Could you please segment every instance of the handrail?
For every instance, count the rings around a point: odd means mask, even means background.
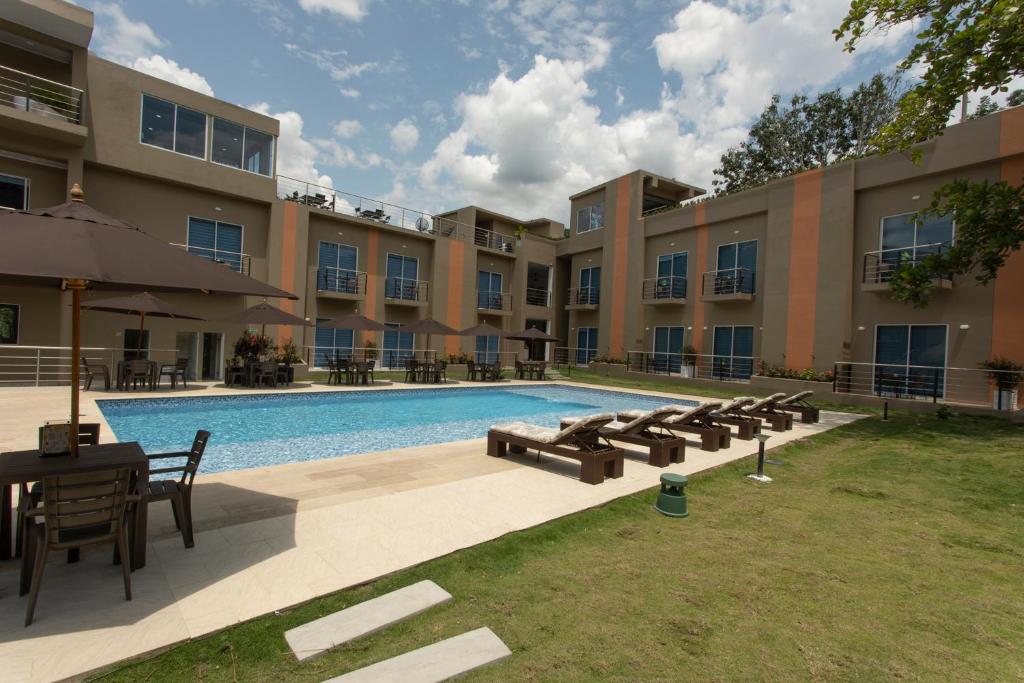
[[[236,252],[227,250],[177,243],[170,243],[170,246],[182,249],[201,258],[205,258],[214,262],[229,266],[232,270],[249,276],[251,268],[251,255],[243,252]]]
[[[528,305],[533,305],[547,307],[551,307],[551,293],[548,289],[526,288],[525,295],[525,300]]]
[[[427,301],[428,295],[429,281],[417,280],[395,277],[385,278],[385,299],[423,302]]]
[[[372,360],[377,361],[377,367],[383,369],[404,369],[406,359],[413,359],[423,362],[438,360],[445,360],[450,364],[458,364],[456,360],[449,360],[451,356],[464,357],[468,360],[471,355],[474,362],[495,362],[487,359],[497,357],[505,365],[512,365],[521,353],[520,351],[476,351],[454,354],[448,354],[441,350],[431,349],[385,349],[374,347],[307,346],[303,347],[307,363],[311,370],[322,371],[327,369],[325,361],[327,356],[351,359],[361,362]],[[484,360],[479,359],[483,356]]]
[[[55,117],[77,125],[81,122],[83,90],[38,76],[0,65],[0,104],[10,107],[36,113],[48,117]]]
[[[856,362],[836,362],[834,366],[833,392],[875,396],[883,398],[895,398],[991,407],[998,410],[1015,410],[1024,407],[1020,400],[1024,386],[1024,372],[973,368]]]
[[[317,291],[334,292],[356,295],[366,294],[367,272],[328,266],[319,266],[317,270]]]
[[[600,287],[576,287],[568,289],[568,299],[567,303],[571,305],[596,305],[600,303]]]
[[[755,279],[750,268],[738,267],[703,272],[702,285],[702,294],[709,295],[723,295],[744,293],[753,295],[755,288]]]
[[[506,292],[482,290],[477,290],[477,308],[483,310],[494,310],[507,311],[511,310],[512,304],[512,297],[510,293]]]
[[[642,300],[673,299],[685,299],[687,292],[687,281],[686,277],[680,276],[662,276],[660,277],[647,278],[643,281],[642,294]]]
[[[926,257],[933,254],[940,254],[950,246],[947,242],[933,243],[865,252],[864,256],[862,282],[878,284],[890,282],[895,272],[901,268],[918,264]],[[952,275],[948,275],[945,279],[951,279]]]
[[[651,374],[661,374],[726,381],[747,382],[754,373],[759,364],[759,357],[715,354],[695,354],[647,351],[627,351],[627,370]]]
[[[0,350],[0,384],[38,386],[69,383],[73,360],[71,356],[72,347],[24,345],[1,345]],[[104,347],[82,347],[79,352],[89,361],[99,364],[105,364],[112,373],[117,364],[119,354],[135,353],[136,349]],[[169,361],[177,358],[178,351],[174,349],[143,349],[150,358],[154,356],[166,357]]]

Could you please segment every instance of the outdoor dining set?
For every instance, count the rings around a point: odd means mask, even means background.
[[[359,383],[365,385],[375,383],[374,372],[376,360],[359,361],[338,356],[333,357],[325,355],[324,359],[328,369],[328,384],[341,384],[343,377],[346,384],[350,385]]]

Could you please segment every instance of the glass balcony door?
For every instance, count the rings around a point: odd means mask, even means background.
[[[342,244],[320,241],[318,251],[318,261],[319,281],[318,288],[324,291],[334,291],[343,293],[358,294],[358,275],[357,271],[358,251],[356,247]]]
[[[680,326],[656,326],[654,332],[654,354],[655,372],[679,373],[681,369],[685,327]]]
[[[874,382],[876,391],[879,395],[901,397],[944,397],[947,344],[947,325],[879,325],[876,329],[875,361]]]
[[[753,326],[716,326],[714,330],[712,370],[714,379],[728,379],[747,380],[753,373]]]
[[[385,296],[388,298],[414,300],[418,299],[418,259],[396,254],[387,254]]]
[[[583,304],[598,304],[600,296],[601,267],[595,266],[581,269],[580,274],[579,288],[576,303]]]
[[[502,293],[503,277],[501,273],[496,273],[484,271],[478,271],[478,298],[477,307],[483,309],[502,310]]]
[[[655,298],[686,298],[686,282],[688,263],[688,252],[671,253],[658,256],[657,279],[655,291]]]

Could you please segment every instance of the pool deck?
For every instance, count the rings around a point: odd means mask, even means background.
[[[686,462],[661,469],[648,466],[639,452],[627,448],[624,476],[593,487],[578,481],[579,463],[545,455],[538,465],[534,456],[486,457],[486,439],[477,439],[197,476],[193,496],[197,546],[186,551],[172,521],[169,504],[154,504],[150,509],[148,566],[132,574],[134,600],[124,601],[119,570],[110,564],[109,549],[84,554],[80,564],[68,565],[51,555],[32,627],[23,627],[26,599],[17,596],[19,562],[0,562],[0,667],[4,681],[59,681],[311,599],[657,485],[662,472],[692,474],[756,453],[757,442],[733,439],[731,448],[707,454],[689,439]],[[35,447],[37,424],[66,415],[68,388],[0,388],[0,451]],[[106,439],[112,439],[93,398],[236,395],[249,392],[201,384],[185,392],[84,392],[82,421],[101,421]],[[771,448],[854,420],[860,416],[823,411],[821,423],[772,434]],[[289,392],[366,390],[317,384],[291,388]],[[679,399],[700,397],[621,388],[625,392]],[[417,385],[371,386],[372,391]],[[506,382],[500,386],[538,383]]]

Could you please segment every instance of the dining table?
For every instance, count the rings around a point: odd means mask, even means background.
[[[121,360],[117,362],[116,383],[117,390],[128,390],[128,367],[131,360]],[[149,375],[149,387],[151,390],[156,387],[159,381],[159,364],[155,361],[151,360],[147,360]]]
[[[149,461],[138,441],[79,446],[79,455],[43,455],[36,449],[0,453],[0,560],[8,560],[20,554],[20,550],[13,547],[15,525],[13,488],[52,476],[68,475],[127,467],[135,473],[137,490],[144,493],[148,490],[149,474]],[[146,543],[148,511],[144,494],[133,507],[131,523],[132,534],[129,538],[131,561],[130,568],[136,570],[146,565]]]

